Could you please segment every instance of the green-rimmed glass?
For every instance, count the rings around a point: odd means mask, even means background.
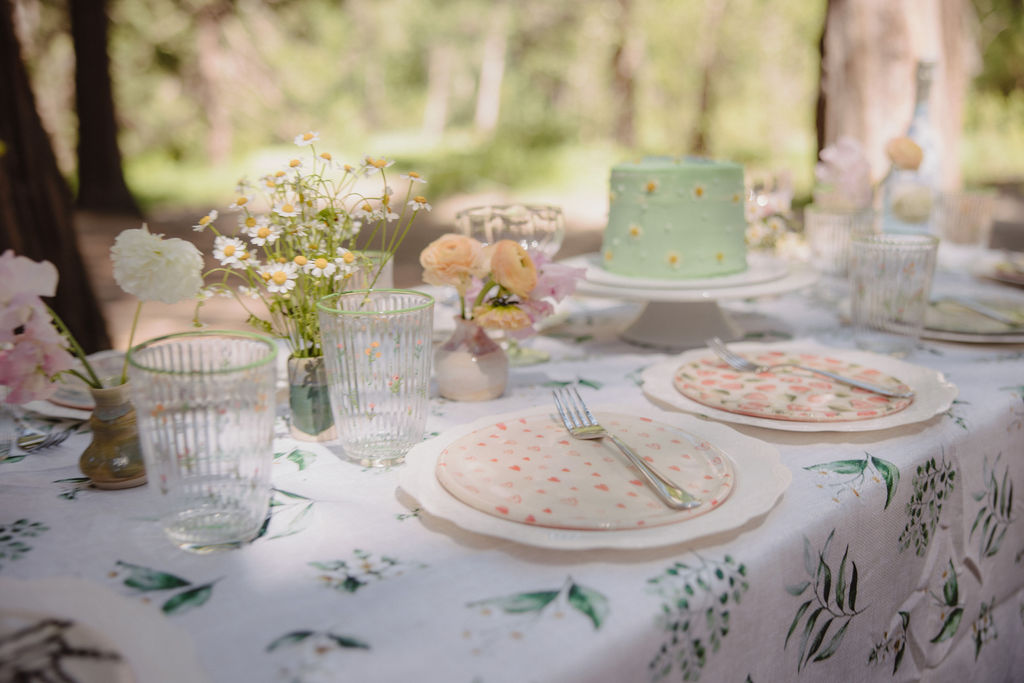
[[[331,402],[340,443],[346,457],[367,466],[380,467],[401,463],[410,447],[422,440],[428,407],[434,298],[419,291],[395,290],[360,290],[329,295],[318,303],[322,342]]]
[[[156,487],[160,503],[160,518],[165,533],[181,548],[200,551],[235,546],[256,537],[269,510],[275,395],[275,361],[278,347],[270,338],[246,332],[204,330],[160,336],[133,347],[127,355],[142,448],[151,487]]]

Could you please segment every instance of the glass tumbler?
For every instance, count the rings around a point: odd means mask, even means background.
[[[993,214],[996,196],[995,192],[971,191],[944,192],[939,195],[936,212],[936,220],[940,242],[938,258],[940,265],[956,270],[965,270],[988,249],[993,225]]]
[[[423,439],[429,395],[434,298],[426,294],[405,290],[356,290],[327,296],[318,303],[322,339],[331,404],[340,443],[346,457],[368,467],[385,467],[403,463],[407,450]]]
[[[253,333],[225,331],[196,331],[158,337],[132,348],[128,355],[132,397],[136,410],[143,453],[150,484],[159,494],[161,523],[167,536],[181,548],[198,552],[237,546],[256,537],[268,513],[271,493],[270,478],[275,410],[275,378],[277,347],[273,340]]]
[[[923,329],[936,262],[938,240],[935,236],[920,234],[883,234],[855,236],[852,241],[850,261],[851,313],[855,344],[864,349],[899,356],[906,355],[915,347]]]
[[[486,245],[505,239],[516,241],[528,251],[538,251],[550,259],[559,251],[565,235],[564,215],[562,209],[558,206],[513,204],[509,205],[482,206],[466,209],[457,213],[455,218],[456,228],[459,233],[476,239]]]
[[[851,211],[835,210],[809,205],[804,210],[804,230],[814,265],[823,275],[846,278],[848,271],[850,244],[851,238],[855,235],[871,234],[875,232],[875,213],[870,209]]]

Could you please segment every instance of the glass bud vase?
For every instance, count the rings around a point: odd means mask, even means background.
[[[509,362],[505,351],[475,322],[456,316],[454,334],[435,352],[434,367],[441,397],[462,401],[480,401],[493,399],[502,395],[507,385]]]
[[[79,463],[80,470],[90,479],[93,486],[102,489],[120,489],[138,486],[146,483],[147,479],[140,444],[135,409],[130,400],[130,388],[128,383],[112,387],[89,390],[94,400],[95,407],[89,421],[92,439],[80,458]]]
[[[331,408],[324,358],[319,356],[310,358],[288,358],[287,362],[291,436],[297,440],[317,442],[332,441],[338,437]]]

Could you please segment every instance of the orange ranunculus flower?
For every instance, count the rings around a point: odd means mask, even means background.
[[[903,136],[894,138],[889,141],[886,146],[886,153],[895,166],[903,170],[916,170],[921,164],[923,157],[923,152],[921,148],[918,144],[908,137]]]
[[[534,323],[527,313],[515,305],[494,305],[484,304],[473,308],[473,319],[476,324],[487,329],[517,330],[527,328]]]
[[[517,296],[526,298],[536,285],[538,276],[535,265],[524,248],[517,242],[510,240],[501,240],[494,245],[490,256],[490,265],[492,277],[497,283]]]
[[[488,270],[482,243],[467,236],[448,233],[431,243],[420,253],[420,264],[424,268],[423,277],[424,281],[433,285],[454,285],[462,294],[474,276],[483,277]]]

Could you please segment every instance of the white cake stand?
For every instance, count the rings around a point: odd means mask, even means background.
[[[719,301],[750,298],[788,293],[812,285],[820,274],[807,264],[785,264],[759,255],[758,267],[722,280],[723,286],[714,286],[713,280],[702,280],[695,283],[639,280],[636,287],[597,271],[598,255],[588,254],[564,260],[565,265],[587,268],[587,276],[577,284],[577,295],[642,302],[646,304],[638,318],[620,334],[629,343],[661,350],[676,351],[705,346],[708,337],[717,336],[729,341],[740,338],[743,332],[719,306]],[[765,278],[765,265],[773,267],[773,277]]]

